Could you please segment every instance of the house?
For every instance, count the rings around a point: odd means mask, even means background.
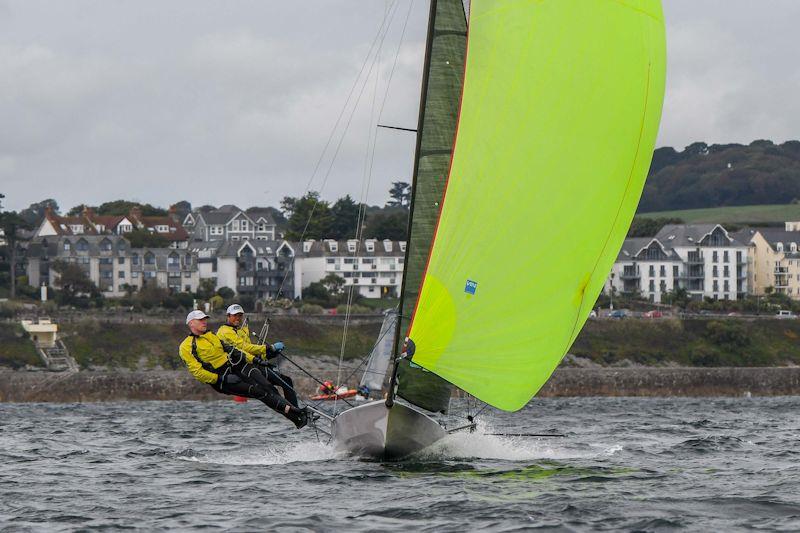
[[[187,251],[170,248],[131,248],[130,242],[120,234],[77,234],[34,237],[28,248],[28,258],[27,273],[30,285],[35,286],[45,285],[58,287],[58,275],[52,268],[53,262],[60,261],[74,263],[80,266],[87,276],[106,297],[119,297],[126,294],[126,284],[137,289],[149,283],[178,292],[196,292],[199,282],[199,275],[196,256]]]
[[[620,293],[639,294],[654,302],[661,302],[664,295],[677,288],[684,288],[693,299],[707,298],[734,300],[744,297],[748,291],[748,243],[739,241],[718,224],[692,224],[688,225],[667,225],[653,238],[626,238],[609,277],[606,287]]]
[[[198,209],[187,215],[183,222],[192,232],[193,240],[202,242],[219,240],[226,241],[240,241],[253,240],[276,241],[276,225],[269,211],[260,209],[252,209],[246,212],[233,205],[224,205],[217,209],[204,211]]]
[[[344,288],[355,287],[359,295],[369,298],[398,297],[402,281],[406,242],[371,239],[360,241],[353,239],[342,241],[326,239],[321,241],[310,240],[294,245],[299,247],[296,263],[299,284],[304,288],[314,282],[318,282],[330,274],[334,274],[344,279]]]
[[[150,232],[158,235],[169,241],[169,247],[175,249],[186,249],[188,245],[189,235],[180,223],[169,216],[143,216],[139,207],[133,207],[127,215],[97,215],[91,208],[85,207],[79,216],[59,216],[47,206],[43,219],[33,234],[37,237],[91,235],[124,235],[136,229]]]

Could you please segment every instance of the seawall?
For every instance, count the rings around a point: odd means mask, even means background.
[[[559,368],[540,393],[541,397],[632,396],[661,397],[766,396],[800,395],[800,367],[760,368],[654,368],[638,367],[609,369]],[[97,372],[59,373],[6,371],[0,373],[0,402],[91,402],[141,400],[217,400],[221,397],[209,387],[197,382],[185,371]],[[296,388],[305,396],[312,394],[316,384],[309,378],[297,377]]]

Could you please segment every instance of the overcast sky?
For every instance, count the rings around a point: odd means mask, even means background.
[[[378,115],[382,123],[415,128],[427,14],[427,1],[398,0],[393,10],[385,0],[217,1],[0,0],[0,188],[7,208],[18,209],[51,196],[65,209],[83,202],[91,204],[122,198],[165,206],[182,199],[199,204],[277,205],[284,195],[302,195],[309,184],[330,200],[347,193],[359,199],[366,176],[372,176],[367,201],[383,205],[390,181],[410,179],[414,145],[413,134],[378,130],[373,158],[367,154]],[[658,146],[682,147],[694,141],[747,143],[763,137],[777,141],[800,138],[800,67],[796,26],[800,16],[799,0],[665,0],[669,58],[667,94]],[[354,83],[356,89],[317,173],[313,172]],[[354,101],[361,97],[334,164],[330,164]],[[377,61],[368,62],[360,84],[355,81],[370,50],[378,50]],[[371,49],[383,21],[391,19],[388,34]],[[402,47],[397,47],[407,19]]]

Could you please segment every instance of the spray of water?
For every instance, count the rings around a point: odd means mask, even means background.
[[[210,464],[235,465],[279,465],[292,463],[325,461],[335,459],[339,457],[332,447],[318,442],[308,441],[297,443],[285,443],[281,445],[267,447],[260,453],[254,453],[250,451],[243,451],[231,453],[214,452],[202,454],[195,454],[180,456],[179,459]]]

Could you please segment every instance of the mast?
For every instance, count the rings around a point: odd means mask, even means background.
[[[414,163],[409,210],[409,216],[407,226],[407,238],[398,306],[398,314],[392,350],[393,358],[392,372],[386,402],[388,409],[393,406],[397,383],[398,362],[402,322],[403,303],[408,270],[407,269],[411,247],[410,242],[412,227],[418,175],[421,151],[422,135],[429,80],[431,53],[435,24],[437,0],[430,0],[430,6],[428,30],[422,80]]]

